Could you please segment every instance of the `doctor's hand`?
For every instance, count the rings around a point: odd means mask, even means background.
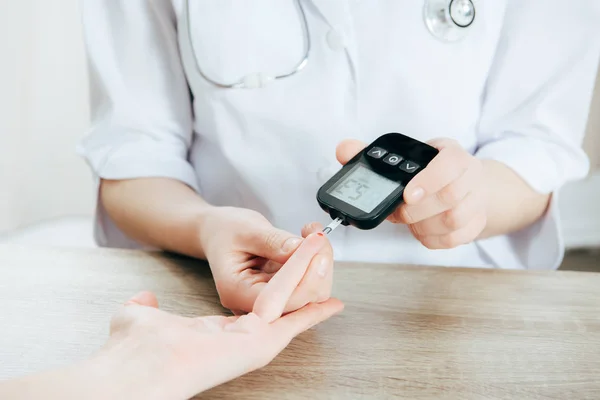
[[[324,228],[317,223],[307,225],[302,230],[300,237],[273,227],[264,216],[252,210],[227,207],[213,207],[202,222],[200,240],[212,272],[222,305],[238,315],[251,311],[258,296],[269,282],[288,260],[298,247],[309,235],[320,231]],[[327,239],[323,237],[323,245],[316,254],[305,260],[307,267],[306,273],[291,296],[284,310],[286,312],[294,311],[312,302],[322,302],[330,297],[332,285],[333,263],[333,251]]]
[[[482,161],[473,156],[461,147],[459,143],[452,139],[443,138],[432,140],[427,143],[439,150],[439,154],[420,172],[410,181],[404,191],[404,203],[387,219],[392,222],[407,224],[414,237],[429,249],[448,249],[472,242],[480,235],[486,226],[487,216],[483,182],[484,170]],[[339,162],[344,164],[365,147],[365,143],[355,140],[347,140],[340,143],[337,148],[337,157]]]

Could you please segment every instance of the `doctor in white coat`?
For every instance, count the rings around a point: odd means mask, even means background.
[[[439,156],[405,188],[405,205],[375,230],[363,231],[350,227],[337,229],[330,237],[331,244],[317,255],[288,305],[288,311],[330,297],[334,260],[526,269],[556,268],[564,255],[557,210],[557,191],[567,182],[585,177],[589,163],[581,148],[600,52],[600,5],[599,1],[434,0],[262,0],[243,2],[220,0],[83,0],[83,15],[92,91],[92,129],[78,147],[92,169],[98,186],[96,238],[104,246],[169,250],[209,261],[223,305],[236,312],[247,312],[265,284],[309,232],[319,231],[329,219],[315,201],[316,190],[363,146],[386,132],[399,132],[440,148]]]

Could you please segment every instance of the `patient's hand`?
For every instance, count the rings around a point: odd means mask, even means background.
[[[312,303],[299,310],[281,317],[285,307],[298,284],[303,278],[313,257],[328,243],[320,233],[309,236],[287,262],[264,287],[258,296],[252,312],[246,315],[233,317],[215,316],[188,318],[167,313],[158,309],[156,297],[150,293],[141,293],[129,301],[114,318],[111,325],[111,339],[101,354],[107,354],[122,360],[124,365],[132,365],[128,373],[132,382],[141,381],[134,376],[144,375],[163,388],[154,392],[170,398],[187,399],[202,391],[264,366],[268,363],[297,335],[342,310],[343,306],[340,301],[332,299],[320,304]]]

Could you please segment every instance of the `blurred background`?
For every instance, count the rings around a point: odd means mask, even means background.
[[[76,155],[75,146],[88,128],[89,120],[87,75],[78,6],[79,0],[0,0],[0,46],[2,57],[0,63],[0,241],[14,241],[50,245],[94,246],[91,221],[95,196],[89,171],[83,160]],[[592,161],[592,170],[586,180],[568,185],[561,191],[560,202],[566,245],[570,250],[563,267],[567,269],[600,269],[600,82],[599,78],[589,119],[585,148]]]

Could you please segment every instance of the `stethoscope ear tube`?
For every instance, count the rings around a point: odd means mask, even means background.
[[[425,0],[423,14],[426,26],[433,36],[442,41],[451,42],[459,40],[466,36],[468,29],[473,23],[475,19],[475,8],[473,0]],[[202,69],[195,49],[193,39],[190,0],[184,0],[183,10],[187,33],[187,39],[196,71],[206,81],[218,87],[232,89],[243,88],[250,89],[261,88],[276,80],[285,78],[296,74],[305,68],[309,60],[311,48],[311,40],[305,11],[300,0],[295,0],[298,8],[302,23],[304,35],[305,51],[302,58],[289,72],[278,75],[272,75],[262,72],[249,73],[233,82],[220,82],[209,77]]]
[[[251,89],[260,88],[275,80],[285,78],[296,74],[306,67],[309,59],[311,47],[310,35],[308,29],[308,24],[305,12],[300,0],[295,0],[301,17],[304,35],[305,49],[303,57],[289,72],[278,75],[271,75],[261,72],[250,73],[233,82],[220,82],[212,79],[202,70],[194,46],[191,25],[191,17],[190,0],[185,0],[183,10],[187,27],[187,34],[190,48],[197,72],[208,82],[218,87],[225,88],[242,88]]]

